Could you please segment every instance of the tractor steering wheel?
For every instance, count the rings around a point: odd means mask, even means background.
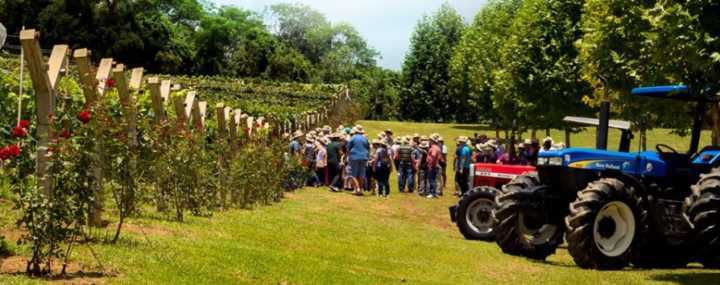
[[[664,149],[669,150],[671,152],[676,154],[679,152],[673,148],[665,144],[657,144],[656,147],[656,151],[657,149],[658,153],[665,153],[661,150]]]

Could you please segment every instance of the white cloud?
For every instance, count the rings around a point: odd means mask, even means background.
[[[267,6],[278,3],[297,2],[304,3],[321,12],[332,22],[338,22],[343,21],[351,23],[367,40],[370,46],[380,51],[383,58],[379,61],[381,66],[393,69],[400,69],[404,56],[408,49],[410,37],[418,20],[425,14],[432,14],[445,0],[357,0],[353,1],[323,0],[304,0],[300,1],[286,0],[211,0],[218,5],[233,5],[259,12],[263,11]],[[450,0],[449,3],[469,22],[487,0]]]

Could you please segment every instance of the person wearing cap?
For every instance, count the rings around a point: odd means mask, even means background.
[[[326,146],[328,142],[326,138],[320,138],[316,140],[315,148],[316,147],[315,171],[318,179],[316,180],[315,187],[319,187],[322,185],[329,185],[327,169],[327,153]]]
[[[472,152],[468,144],[469,139],[464,136],[460,136],[457,141],[457,147],[455,155],[454,166],[453,168],[455,172],[455,181],[460,191],[459,196],[463,195],[469,191],[469,175],[471,168],[472,156]]]
[[[338,133],[334,133],[329,136],[330,140],[327,146],[328,174],[330,182],[330,190],[335,192],[339,192],[342,187],[341,183],[342,177],[342,163],[341,163],[343,144],[341,140],[342,136]]]
[[[362,194],[361,186],[364,185],[366,178],[366,173],[367,163],[369,159],[369,154],[370,146],[368,141],[364,134],[364,130],[362,126],[358,125],[353,130],[354,135],[350,139],[347,144],[347,149],[349,157],[349,163],[351,170],[351,176],[353,179],[353,194],[361,196]]]
[[[377,195],[386,198],[388,197],[390,190],[389,182],[389,178],[392,168],[392,163],[391,158],[387,150],[387,147],[383,141],[377,139],[373,141],[373,146],[375,149],[373,156],[371,160],[371,165],[373,169],[373,172],[377,182]]]
[[[441,150],[438,144],[437,140],[440,136],[433,136],[429,141],[429,146],[427,158],[427,194],[426,198],[437,198],[439,194],[438,191],[437,178],[439,167],[440,160],[442,159],[441,155]]]

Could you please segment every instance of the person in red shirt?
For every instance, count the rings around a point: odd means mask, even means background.
[[[430,148],[428,152],[427,160],[427,164],[428,184],[428,191],[426,198],[437,198],[437,183],[438,168],[440,161],[442,158],[442,151],[438,143],[437,138],[432,138],[430,141]]]

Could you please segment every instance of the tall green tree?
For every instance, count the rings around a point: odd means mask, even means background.
[[[510,36],[501,51],[501,59],[502,69],[496,72],[497,90],[493,102],[501,111],[506,123],[516,122],[515,126],[536,129],[556,127],[562,124],[562,119],[565,115],[582,113],[584,108],[580,98],[590,93],[589,85],[580,77],[580,65],[578,61],[578,51],[573,44],[581,37],[580,20],[582,13],[582,1],[568,0],[526,0],[518,11],[510,30]]]
[[[451,96],[457,107],[456,120],[463,122],[475,122],[479,120],[492,123],[497,121],[499,115],[493,107],[493,96],[495,87],[494,72],[500,68],[500,50],[509,34],[509,29],[512,24],[515,14],[523,1],[517,0],[494,0],[486,4],[476,16],[472,24],[465,30],[452,58],[450,68],[450,78]]]
[[[454,115],[457,106],[449,94],[449,67],[454,50],[461,38],[464,27],[463,18],[449,4],[444,3],[437,12],[430,17],[424,17],[417,25],[411,40],[410,49],[403,63],[401,89],[401,114],[403,118],[415,120],[446,121],[454,120]]]

